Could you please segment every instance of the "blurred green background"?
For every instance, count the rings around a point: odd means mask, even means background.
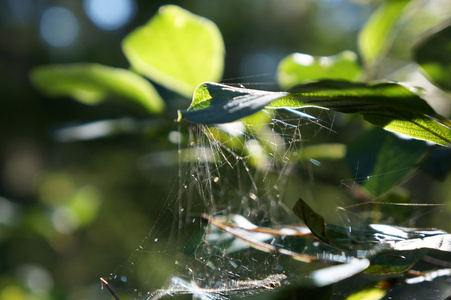
[[[0,121],[0,177],[0,299],[109,299],[110,295],[101,289],[99,279],[125,264],[155,223],[164,204],[177,190],[178,167],[174,135],[180,127],[175,122],[177,109],[185,109],[191,101],[161,87],[156,87],[169,106],[164,115],[151,118],[138,107],[119,102],[88,106],[70,99],[44,97],[32,87],[29,80],[29,72],[35,66],[55,63],[94,62],[117,67],[129,68],[120,46],[122,39],[132,30],[148,21],[166,1],[124,0],[45,1],[29,0],[5,0],[0,3]],[[215,22],[222,32],[226,47],[224,82],[240,83],[263,82],[263,86],[275,87],[277,65],[288,53],[301,52],[316,55],[332,55],[345,50],[356,50],[357,34],[380,1],[323,0],[319,1],[277,0],[227,1],[191,0],[170,2]],[[447,0],[417,1],[422,10],[416,9],[407,25],[401,28],[388,57],[386,74],[390,74],[411,58],[410,49],[426,31],[449,17],[450,5]],[[419,201],[443,203],[450,193],[450,178],[440,184],[428,179],[421,182]],[[439,98],[434,105],[438,112],[447,117],[451,115],[450,105]],[[449,222],[437,220],[431,225],[450,231]],[[73,126],[89,123],[91,127],[82,127],[74,134]],[[321,194],[335,194],[334,189]],[[343,136],[333,138],[345,140],[346,132]]]

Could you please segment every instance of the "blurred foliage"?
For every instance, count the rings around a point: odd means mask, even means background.
[[[129,70],[109,67],[101,65],[91,64],[73,64],[69,65],[54,66],[56,65],[36,67],[31,75],[31,79],[34,85],[50,95],[55,96],[70,96],[81,102],[88,104],[97,104],[108,98],[116,96],[125,98],[137,102],[153,113],[158,113],[162,111],[164,107],[164,103],[153,86],[147,81]]]
[[[176,190],[178,140],[187,141],[187,133],[174,124],[177,109],[187,109],[191,92],[201,81],[219,81],[222,72],[225,78],[238,78],[239,82],[269,80],[263,76],[245,77],[270,73],[270,81],[275,81],[278,63],[290,53],[308,53],[318,67],[310,77],[295,80],[321,79],[325,73],[322,57],[339,61],[344,53],[359,52],[367,72],[363,78],[405,80],[419,71],[398,72],[411,64],[410,50],[431,29],[449,18],[450,6],[447,1],[384,1],[297,1],[177,1],[178,6],[160,8],[166,1],[136,1],[136,13],[130,22],[118,30],[104,31],[96,27],[86,16],[82,2],[8,0],[0,3],[0,90],[2,97],[0,212],[0,299],[109,299],[110,295],[100,289],[99,277],[107,275],[117,267],[127,269],[130,255],[153,227],[174,186]],[[385,199],[446,204],[444,208],[421,216],[421,223],[450,231],[449,217],[449,149],[431,149],[434,164],[426,159],[422,169],[443,179],[440,184],[421,172],[409,185],[392,185],[414,171],[412,166],[420,164],[421,151],[413,153],[404,164],[405,173],[381,177],[385,180],[363,192],[354,188],[355,198],[381,194],[395,188]],[[67,47],[57,48],[48,45],[40,34],[41,18],[46,8],[63,4],[75,15],[81,32],[77,40]],[[437,33],[417,48],[416,61],[439,87],[443,81],[441,68],[448,65],[449,47],[438,48],[449,35]],[[143,291],[161,287],[165,282],[154,282],[148,287],[149,266],[157,273],[169,273],[175,262],[156,250],[155,256],[135,269],[135,283],[118,285],[125,298],[138,285]],[[323,148],[345,145],[358,136],[366,126],[350,117],[344,124],[337,124],[341,134],[333,136],[318,134],[314,142],[305,146]],[[260,153],[253,156],[255,168],[263,166],[268,159],[268,149],[274,146],[253,140],[233,144],[232,133],[218,129],[215,135],[231,143],[230,148],[246,146],[242,153]],[[259,126],[269,116],[260,115],[264,120],[251,116],[245,126],[263,141],[269,141],[267,128]],[[318,199],[336,199],[341,187],[318,183],[313,192]],[[343,170],[343,164],[332,165],[324,179],[344,173],[356,178],[358,167]],[[345,56],[352,67],[348,80],[355,80],[360,76],[354,58]],[[441,115],[450,116],[449,96],[440,93],[440,103],[445,103]],[[143,39],[147,31],[166,32],[171,25],[171,36],[160,35],[154,39]],[[363,175],[390,172],[376,165],[367,167]],[[175,39],[180,43],[175,51],[165,50],[164,43]],[[30,85],[29,74],[34,85],[58,98],[44,97]],[[413,220],[393,208],[389,218]],[[344,158],[345,149],[338,146],[338,153],[327,157],[332,160]],[[428,42],[439,52],[431,65]],[[298,192],[289,189],[284,197],[298,199]],[[388,150],[391,137],[375,148]],[[185,153],[190,161],[198,156],[187,149]],[[402,158],[393,155],[390,164],[398,164]],[[75,132],[70,139],[59,138],[68,134],[63,129]],[[225,58],[222,39],[217,27],[221,30],[227,50]],[[66,99],[62,101],[61,96],[71,96],[83,103]],[[131,101],[104,101],[112,98],[126,99]],[[148,80],[136,73],[141,73],[155,83],[155,88]],[[292,180],[303,181],[302,175],[298,174]],[[431,95],[428,89],[423,97],[428,100]],[[85,106],[86,102],[96,102],[97,106]],[[171,238],[162,236],[159,246],[166,240]],[[179,70],[181,60],[186,66]],[[174,13],[182,19],[173,19]]]
[[[278,68],[278,81],[283,89],[288,89],[300,83],[322,79],[339,79],[351,81],[357,80],[361,74],[361,68],[359,64],[357,55],[351,51],[344,51],[340,53],[332,56],[314,57],[308,54],[296,53],[290,55],[281,61]]]
[[[431,79],[441,88],[450,91],[451,89],[451,80],[450,76],[451,64],[451,59],[449,55],[449,50],[451,47],[451,25],[447,24],[445,28],[436,29],[436,32],[420,43],[420,45],[416,48],[415,55],[416,60]]]

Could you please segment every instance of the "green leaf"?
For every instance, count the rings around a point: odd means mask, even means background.
[[[199,85],[195,90],[191,104],[187,111],[180,111],[178,121],[185,119],[192,122],[205,124],[222,123],[228,123],[251,115],[259,111],[267,105],[279,98],[290,94],[286,92],[272,92],[240,88],[209,82]]]
[[[336,160],[344,158],[346,154],[347,149],[345,144],[333,143],[324,143],[316,145],[304,145],[301,151],[298,152],[297,158],[302,161],[311,159],[320,160],[328,159],[331,160]]]
[[[416,48],[414,52],[415,60],[438,87],[451,91],[451,24],[448,27],[442,28],[422,41]]]
[[[356,175],[356,181],[362,184],[369,193],[374,197],[378,197],[386,193],[394,187],[414,169],[416,164],[421,160],[430,148],[424,142],[400,139],[377,128],[365,133],[350,145],[347,157],[347,159],[351,166],[351,173]]]
[[[374,285],[369,286],[359,291],[348,296],[345,300],[379,300],[381,299],[388,293],[390,285],[382,283],[382,284],[374,286]]]
[[[375,11],[359,34],[358,40],[358,44],[361,56],[362,56],[366,64],[373,65],[388,49],[394,38],[394,32],[392,29],[405,7],[409,2],[409,0],[387,0]]]
[[[330,241],[327,235],[326,230],[326,224],[323,217],[314,211],[303,199],[299,198],[294,207],[293,208],[294,213],[302,220],[303,220],[305,224],[317,238],[326,243],[330,244]]]
[[[205,81],[219,81],[222,76],[225,50],[221,34],[216,25],[211,21],[191,13],[175,5],[167,5],[161,7],[156,15],[145,25],[135,30],[125,37],[122,44],[123,50],[132,67],[154,81],[187,97],[191,96],[196,86]]]
[[[326,224],[322,216],[313,211],[301,198],[293,208],[294,213],[304,221],[306,225],[317,238],[327,244],[335,248],[348,251],[348,256],[346,260],[339,257],[324,258],[335,261],[343,260],[351,265],[344,267],[346,271],[351,273],[362,267],[361,271],[373,274],[384,274],[401,273],[408,270],[423,256],[427,253],[428,249],[432,249],[445,252],[451,252],[451,234],[441,230],[401,227],[382,224],[360,224],[351,226],[346,228],[332,224]],[[358,253],[363,250],[369,250],[366,257],[371,260],[371,264],[366,271],[365,262],[356,258],[351,256],[354,251]]]
[[[332,110],[345,113],[359,113],[368,121],[387,130],[403,134],[413,138],[425,140],[447,146],[451,141],[451,135],[450,122],[435,112],[425,101],[405,87],[395,83],[381,83],[373,85],[341,81],[324,80],[295,87],[288,92],[272,92],[233,87],[214,83],[206,83],[199,85],[194,94],[192,102],[187,111],[179,112],[179,121],[184,118],[191,122],[207,124],[231,122],[250,115],[264,108],[291,108],[314,107]]]
[[[287,89],[299,84],[309,81],[317,80],[326,78],[331,79],[339,79],[352,81],[358,79],[361,72],[361,68],[357,60],[357,55],[351,51],[345,51],[333,56],[329,56],[317,57],[301,53],[295,53],[291,54],[281,61],[278,67],[278,78],[280,86],[284,89]]]
[[[143,106],[149,111],[153,113],[158,113],[163,111],[164,107],[164,103],[155,89],[148,81],[136,74],[128,70],[119,68],[115,68],[97,64],[81,63],[76,64],[40,66],[33,69],[30,75],[32,83],[43,92],[52,96],[70,96],[83,103],[88,104],[98,104],[113,96],[124,98],[138,103]]]

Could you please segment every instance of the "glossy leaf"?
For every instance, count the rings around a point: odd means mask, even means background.
[[[296,215],[300,217],[315,236],[320,240],[336,248],[349,251],[363,251],[367,250],[367,258],[371,258],[371,264],[365,272],[378,275],[404,272],[409,269],[430,249],[447,252],[451,252],[451,234],[441,230],[399,227],[395,226],[380,224],[361,224],[352,226],[347,228],[331,224],[327,224],[322,217],[311,209],[305,201],[300,198],[293,209]]]
[[[193,122],[206,124],[231,122],[250,115],[264,108],[291,108],[314,107],[334,110],[345,113],[359,113],[368,121],[387,130],[403,134],[418,139],[426,140],[443,145],[451,143],[451,131],[449,121],[435,112],[425,101],[405,87],[395,83],[381,83],[372,85],[342,81],[324,80],[295,87],[288,92],[272,92],[233,87],[214,83],[202,83],[195,91],[191,105],[187,111],[179,112],[179,121],[183,119]]]
[[[333,56],[329,56],[317,57],[301,53],[295,53],[291,54],[281,61],[278,67],[278,79],[280,86],[284,89],[288,89],[294,86],[305,82],[328,78],[329,79],[339,79],[352,81],[357,80],[361,72],[361,68],[357,60],[357,55],[351,51],[345,51]]]
[[[441,29],[425,39],[417,46],[414,52],[416,61],[438,87],[451,91],[451,25]]]
[[[146,24],[127,35],[122,44],[123,50],[132,67],[154,81],[187,97],[191,96],[196,86],[205,81],[219,81],[222,75],[224,60],[224,45],[220,31],[213,22],[174,5],[161,6],[156,15]]]
[[[160,113],[164,108],[164,103],[155,89],[148,81],[136,74],[128,70],[119,68],[115,68],[97,64],[79,63],[78,64],[58,65],[40,66],[33,69],[31,73],[31,80],[34,85],[46,94],[53,96],[68,96],[86,104],[98,104],[112,97],[120,97],[130,100],[143,106],[149,111],[153,113]]]
[[[412,141],[398,138],[379,129],[377,128],[365,133],[350,145],[347,159],[351,167],[351,173],[356,175],[356,181],[362,184],[365,188],[373,197],[377,197],[386,193],[398,184],[406,175],[414,170],[416,165],[424,156],[430,147],[423,142],[417,141]]]
[[[361,224],[352,226],[352,229],[346,228],[331,224],[327,224],[321,215],[312,210],[305,201],[299,199],[293,210],[305,223],[316,237],[324,242],[331,243],[335,246],[340,245],[346,245],[340,239],[346,236],[348,240],[348,249],[370,249],[377,245],[384,245],[383,250],[404,251],[422,249],[433,249],[441,251],[451,252],[451,234],[441,230],[412,228],[402,227],[380,224]],[[346,232],[345,236],[341,233]]]
[[[409,2],[409,0],[392,0],[388,1],[384,1],[382,5],[376,10],[360,32],[358,39],[358,44],[361,55],[366,63],[370,64],[374,64],[375,61],[386,52],[394,37],[393,27],[406,6]]]
[[[178,121],[185,119],[192,122],[205,124],[222,123],[228,123],[251,115],[259,111],[274,101],[290,94],[287,92],[272,92],[240,88],[214,83],[207,82],[200,85],[195,90],[191,104],[187,111],[180,111]]]

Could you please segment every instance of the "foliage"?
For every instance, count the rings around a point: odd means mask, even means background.
[[[344,122],[348,128],[357,127],[363,133],[351,142],[344,137],[340,142],[331,141],[306,142],[301,153],[287,151],[286,156],[301,164],[310,159],[338,160],[346,158],[348,168],[361,188],[366,199],[375,200],[393,199],[397,197],[399,183],[403,181],[425,162],[427,155],[447,150],[451,141],[450,121],[438,113],[424,100],[420,89],[412,89],[400,83],[387,80],[383,75],[383,63],[396,37],[397,27],[408,14],[411,1],[384,1],[360,32],[358,39],[359,55],[349,50],[330,56],[317,56],[301,53],[293,53],[281,60],[277,72],[278,83],[285,91],[267,91],[219,84],[224,68],[225,52],[221,33],[213,22],[174,5],[162,6],[149,22],[133,31],[123,39],[122,50],[130,65],[130,70],[91,63],[81,63],[39,66],[31,70],[30,77],[33,85],[45,94],[53,96],[68,96],[85,104],[109,105],[105,100],[117,98],[139,105],[156,121],[151,129],[166,137],[175,115],[163,116],[163,112],[172,113],[168,90],[186,98],[194,93],[190,108],[180,107],[179,119],[211,125],[211,134],[220,143],[248,156],[251,165],[256,169],[264,170],[266,158],[274,156],[268,136],[271,132],[267,125],[275,110],[305,110],[312,114],[316,111],[332,111],[346,114]],[[430,241],[436,238],[421,230],[389,227],[354,228],[357,236],[349,237],[348,228],[327,224],[322,216],[300,200],[295,211],[304,221],[316,237],[335,248],[355,251],[353,241],[363,237],[363,248],[368,251],[381,236],[387,239],[391,248],[372,257],[354,260],[355,264],[345,264],[346,270],[335,265],[325,273],[312,273],[312,278],[330,278],[317,286],[334,284],[364,270],[374,274],[400,273],[408,270],[425,255]],[[438,87],[449,90],[449,27],[441,26],[414,49],[415,61]],[[62,203],[49,203],[53,215],[65,220],[74,217],[77,221],[71,231],[95,222],[101,200],[96,189],[66,180],[74,192]],[[55,245],[56,234],[50,230],[52,220],[44,210],[31,213],[28,219],[39,218],[44,227],[33,229]],[[234,121],[241,124],[256,137],[252,144],[232,134],[217,124]],[[348,298],[361,299],[367,294],[385,295],[387,289],[363,287]],[[423,239],[419,246],[408,239],[397,240],[391,235],[390,230],[398,230],[416,239]],[[199,156],[189,148],[179,151],[189,161],[199,160]],[[49,186],[55,187],[64,176],[48,177]],[[314,289],[313,294],[325,291],[325,298],[331,297],[331,288]],[[109,172],[113,182],[121,182],[114,172]],[[450,235],[442,231],[433,231],[440,237]],[[362,123],[354,116],[361,116],[369,123]],[[301,116],[315,120],[319,118],[305,114]],[[218,153],[207,153],[205,157],[216,157]],[[381,128],[401,135],[388,134]],[[403,139],[407,136],[421,141]],[[170,159],[160,159],[162,165]],[[444,146],[437,150],[433,144]],[[440,175],[447,174],[448,167]]]
[[[190,121],[204,124],[232,122],[256,112],[264,108],[296,108],[311,107],[324,108],[346,113],[360,113],[368,122],[382,127],[387,130],[403,134],[415,138],[429,141],[444,145],[448,145],[451,141],[451,130],[448,120],[438,114],[425,102],[421,98],[402,86],[392,83],[382,83],[371,85],[341,81],[322,80],[317,82],[294,87],[288,92],[268,92],[237,88],[211,83],[206,83],[199,86],[194,96],[192,104],[188,110],[181,112],[180,121],[184,118]]]

